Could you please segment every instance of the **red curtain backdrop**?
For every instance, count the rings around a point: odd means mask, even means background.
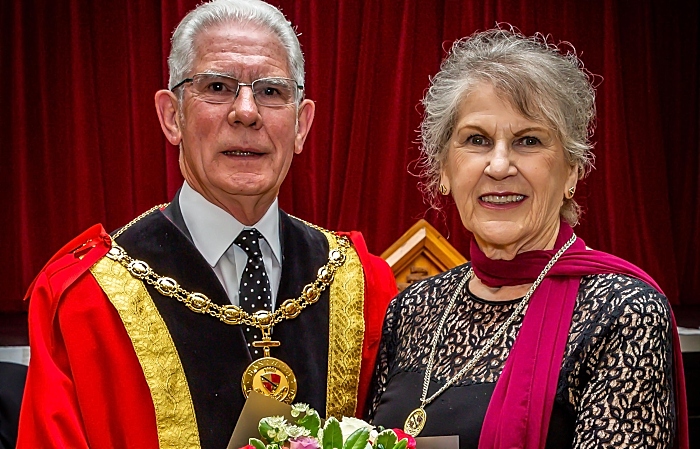
[[[522,0],[272,0],[297,27],[307,63],[307,96],[317,102],[317,116],[304,152],[296,158],[279,199],[284,210],[331,229],[363,231],[372,252],[381,253],[419,218],[426,217],[466,256],[469,236],[450,203],[443,214],[428,211],[416,186],[417,129],[421,116],[419,100],[453,40],[507,21],[527,34],[550,33],[554,41],[571,41],[589,70],[603,78],[599,87],[596,141],[597,168],[576,192],[586,211],[577,231],[590,246],[617,254],[643,267],[656,278],[674,304],[700,305],[700,232],[698,46],[699,2]],[[200,0],[112,0],[104,3],[75,0],[9,0],[0,2],[0,67],[4,82],[0,92],[0,135],[4,136],[0,196],[2,247],[0,251],[1,312],[23,310],[23,292],[48,258],[70,238],[98,221],[111,231],[156,204],[168,201],[183,181],[177,168],[177,150],[165,143],[152,102],[155,91],[166,86],[169,37],[177,22]]]

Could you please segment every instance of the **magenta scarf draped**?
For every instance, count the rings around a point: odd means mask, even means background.
[[[561,256],[531,297],[521,328],[496,386],[486,414],[479,442],[479,449],[506,449],[518,448],[537,449],[545,447],[551,413],[581,277],[587,275],[617,273],[631,276],[646,282],[660,292],[660,288],[651,277],[638,267],[615,256],[599,251],[587,250],[583,239],[577,238],[571,247]],[[473,240],[471,246],[472,266],[477,277],[485,284],[492,287],[532,283],[554,255],[573,235],[572,227],[562,221],[554,250],[525,251],[509,261],[488,259]],[[675,448],[688,449],[687,409],[681,350],[674,317],[671,312],[674,351],[675,397],[677,423]]]

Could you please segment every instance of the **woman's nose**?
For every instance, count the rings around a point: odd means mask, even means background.
[[[512,161],[512,152],[506,143],[501,142],[497,142],[493,149],[489,154],[490,158],[485,170],[485,174],[495,179],[499,180],[516,174],[517,170]]]

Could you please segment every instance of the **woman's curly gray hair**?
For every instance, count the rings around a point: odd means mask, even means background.
[[[594,159],[590,139],[594,130],[595,107],[595,90],[589,74],[573,51],[564,54],[542,34],[527,37],[514,30],[498,29],[478,33],[455,42],[422,101],[425,111],[420,128],[421,146],[422,188],[431,205],[438,207],[437,196],[441,173],[461,101],[483,82],[488,83],[521,114],[531,120],[545,124],[554,131],[564,148],[567,161],[578,168],[580,180],[591,170]],[[572,225],[578,222],[581,207],[572,199],[565,199],[559,214]]]

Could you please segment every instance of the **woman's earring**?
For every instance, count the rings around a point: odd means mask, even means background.
[[[568,194],[567,199],[572,199],[575,193],[575,186],[573,186],[568,189]]]
[[[448,190],[446,186],[442,184],[440,184],[439,189],[440,194],[444,196],[448,194]]]

